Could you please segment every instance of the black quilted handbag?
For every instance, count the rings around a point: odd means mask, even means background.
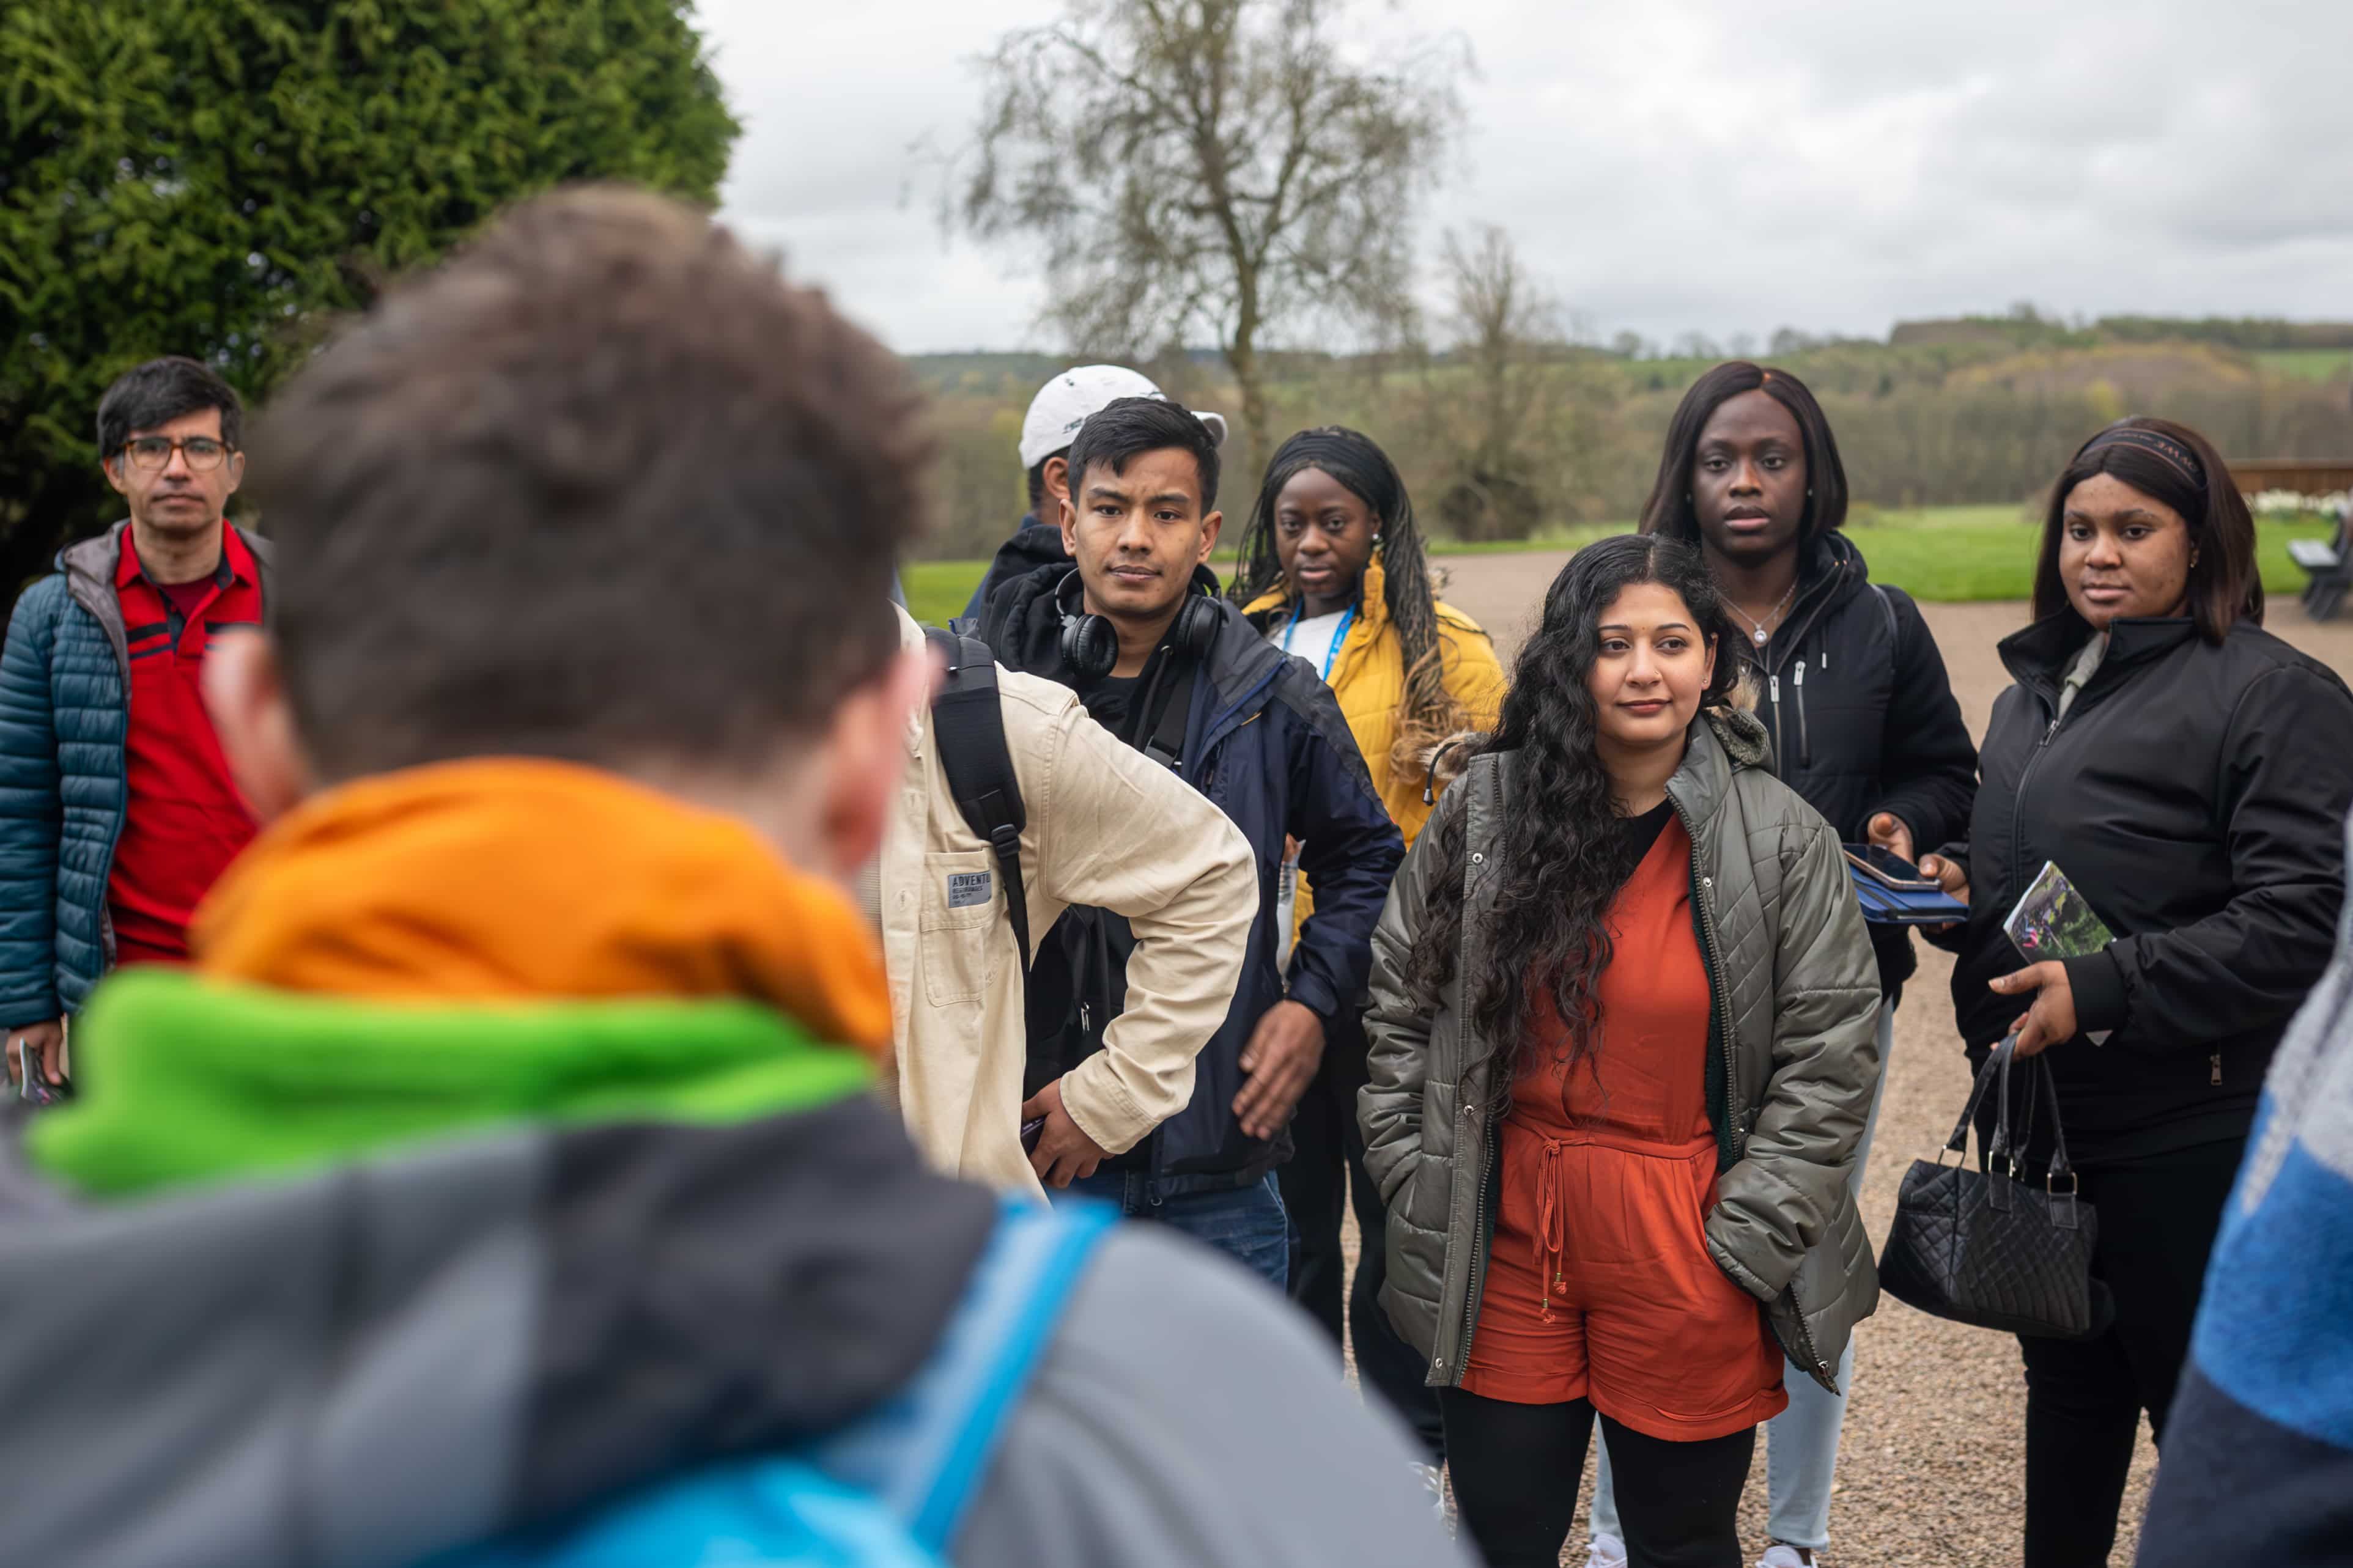
[[[2090,1270],[2098,1219],[2092,1205],[2079,1200],[2060,1124],[2056,1095],[2047,1064],[2031,1059],[2018,1070],[2035,1079],[2052,1121],[2052,1153],[2041,1188],[2019,1178],[2028,1134],[2011,1121],[2010,1080],[2015,1037],[2004,1040],[1986,1063],[1950,1138],[1934,1162],[1914,1162],[1902,1184],[1894,1218],[1879,1264],[1880,1284],[1897,1299],[1930,1315],[2022,1335],[2085,1339],[2105,1331],[2113,1316],[2113,1299]],[[1998,1082],[2000,1115],[1980,1171],[1966,1166],[1967,1135],[1981,1099]],[[2032,1109],[2028,1091],[2020,1094],[2021,1121],[2031,1128]],[[1959,1154],[1959,1163],[1946,1165],[1944,1152]]]

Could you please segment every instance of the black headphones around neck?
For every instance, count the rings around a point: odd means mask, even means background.
[[[1116,666],[1120,646],[1117,628],[1108,617],[1084,612],[1081,574],[1073,567],[1056,587],[1056,605],[1062,619],[1059,647],[1061,662],[1069,674],[1087,680],[1108,675]],[[1187,658],[1202,658],[1214,645],[1222,619],[1219,604],[1207,588],[1191,585],[1161,645]]]

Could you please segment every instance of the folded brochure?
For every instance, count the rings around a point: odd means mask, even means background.
[[[2087,956],[2106,948],[2115,937],[2056,864],[2048,860],[2003,923],[2003,931],[2028,963]]]

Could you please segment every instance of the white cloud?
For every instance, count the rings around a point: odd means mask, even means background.
[[[1481,68],[1465,88],[1472,124],[1451,176],[1426,216],[1430,252],[1441,225],[1500,222],[1558,297],[1602,331],[1763,333],[1780,324],[1878,334],[1895,320],[2031,300],[2062,310],[2353,317],[2353,6],[2341,0],[2257,0],[2227,9],[2201,0],[1986,0],[1930,7],[1863,0],[1648,0],[1641,5],[1410,0],[1379,25],[1462,33]],[[904,350],[1029,344],[1043,289],[1029,257],[944,237],[935,220],[936,184],[918,143],[950,148],[967,132],[979,96],[966,62],[1008,27],[1054,14],[1052,0],[1003,0],[983,7],[916,0],[825,6],[705,0],[701,11],[744,133],[723,195],[726,215]]]

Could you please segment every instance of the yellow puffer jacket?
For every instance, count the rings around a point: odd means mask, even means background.
[[[1377,558],[1366,569],[1357,612],[1332,664],[1328,681],[1369,771],[1377,794],[1409,847],[1433,808],[1422,801],[1427,775],[1419,769],[1396,770],[1390,765],[1406,679],[1403,651],[1386,608],[1384,567]],[[1496,724],[1507,680],[1489,637],[1473,620],[1441,602],[1436,607],[1440,628],[1443,684],[1464,710],[1464,729],[1484,731]],[[1289,612],[1293,595],[1286,585],[1271,591],[1246,605],[1244,613],[1265,630],[1277,630]],[[1296,918],[1303,924],[1313,905],[1304,878],[1298,885]]]

